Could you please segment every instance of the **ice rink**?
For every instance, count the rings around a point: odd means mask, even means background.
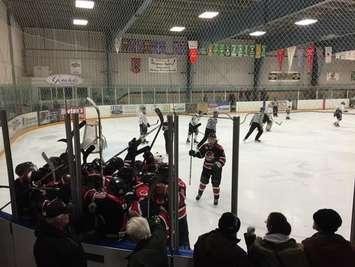
[[[265,222],[268,212],[279,211],[285,214],[293,227],[291,235],[299,241],[312,234],[312,214],[319,208],[333,208],[341,214],[344,223],[339,232],[349,239],[355,171],[355,116],[345,115],[340,128],[335,128],[332,124],[334,120],[331,113],[294,113],[290,121],[286,121],[280,126],[274,124],[272,131],[266,133],[261,137],[262,143],[258,144],[253,141],[254,133],[246,143],[240,142],[239,194],[239,210],[238,215],[242,220],[242,232],[250,225],[256,226],[256,233],[262,236],[265,232]],[[219,216],[224,212],[230,210],[231,204],[232,132],[232,120],[218,120],[217,135],[220,144],[225,148],[227,160],[223,173],[220,203],[217,207],[213,206],[213,195],[211,185],[209,185],[200,201],[195,202],[203,160],[193,158],[192,175],[192,185],[188,187],[187,194],[188,219],[190,231],[190,239],[192,247],[200,234],[211,230],[217,226]],[[56,141],[65,136],[64,124],[59,124],[31,131],[18,139],[12,146],[14,166],[23,161],[31,161],[39,166],[45,163],[40,154],[45,151],[48,156],[57,156],[65,150],[65,145]],[[131,138],[138,135],[137,118],[103,119],[103,132],[107,139],[108,149],[103,153],[106,159],[125,147]],[[180,177],[188,184],[189,166],[188,152],[191,146],[185,144],[189,117],[180,115],[179,139],[180,159],[179,171]],[[0,156],[0,184],[7,184],[5,158]],[[152,152],[164,152],[164,141],[161,133]],[[0,207],[9,200],[8,190],[0,189]],[[248,130],[249,119],[241,126],[241,141]],[[204,117],[200,129],[204,131],[206,120]],[[285,115],[281,114],[278,120],[284,120]],[[158,118],[150,117],[151,124]]]

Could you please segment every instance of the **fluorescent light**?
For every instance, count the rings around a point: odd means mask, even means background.
[[[215,17],[219,14],[219,12],[207,11],[199,15],[199,18],[206,19],[211,19]]]
[[[175,26],[171,28],[170,31],[175,32],[181,32],[185,30],[186,28],[182,26]]]
[[[75,25],[86,26],[88,24],[88,20],[82,19],[73,19],[73,24]]]
[[[267,33],[264,31],[256,31],[249,34],[251,36],[257,36],[255,37],[261,36]]]
[[[75,5],[76,3],[76,8],[78,8],[93,9],[95,4],[95,2],[94,1],[80,0],[76,0]]]
[[[295,24],[301,26],[305,26],[313,24],[317,22],[319,20],[315,19],[305,19],[295,22]]]

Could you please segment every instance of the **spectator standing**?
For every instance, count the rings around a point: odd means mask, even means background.
[[[165,229],[163,224],[158,217],[154,217],[149,223],[145,218],[141,217],[133,217],[128,221],[126,229],[127,234],[131,240],[137,243],[135,250],[127,257],[128,261],[128,267],[168,267],[168,260],[166,248],[166,242],[167,242]]]
[[[35,234],[37,238],[34,245],[33,251],[37,267],[86,267],[87,264],[81,243],[75,240],[68,230],[68,225],[70,221],[68,208],[62,200],[55,199],[51,201],[45,201],[43,205],[43,214],[44,218],[40,221],[39,225],[35,231]]]
[[[212,231],[208,233],[201,235],[195,245],[193,257],[194,267],[247,267],[251,266],[248,259],[247,254],[243,249],[238,246],[239,240],[236,235],[240,228],[240,220],[233,214],[229,212],[223,214],[219,220],[218,229]]]
[[[331,209],[321,209],[314,213],[313,217],[314,223],[313,227],[317,232],[312,236],[302,241],[306,255],[312,267],[351,267],[355,266],[355,249],[351,244],[340,235],[336,234],[337,231],[342,224],[342,220],[339,214],[335,211]]]
[[[291,226],[284,215],[280,213],[274,212],[268,216],[267,222],[266,220],[267,234],[262,238],[256,236],[252,227],[248,227],[248,232],[244,235],[248,251],[248,255],[254,267],[309,267],[305,254],[301,245],[297,243],[294,239],[290,238]]]

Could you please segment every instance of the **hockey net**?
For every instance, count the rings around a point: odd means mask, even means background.
[[[89,148],[92,145],[96,146],[95,147],[94,151],[91,153],[99,153],[100,149],[99,144],[100,137],[99,139],[99,128],[98,123],[96,120],[95,122],[91,122],[86,124],[84,130],[82,141],[81,148],[85,150]],[[101,142],[102,150],[107,149],[107,144],[106,139],[102,134]]]

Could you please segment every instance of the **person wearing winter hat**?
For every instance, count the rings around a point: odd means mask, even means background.
[[[341,235],[335,234],[342,224],[342,220],[339,214],[335,210],[329,209],[321,209],[313,214],[313,227],[317,232],[312,236],[302,241],[306,255],[312,267],[329,267],[333,266],[340,267],[346,267],[355,266],[355,248],[346,240]]]
[[[248,251],[249,258],[255,267],[309,267],[308,263],[301,245],[297,243],[294,239],[290,238],[292,228],[286,217],[282,213],[276,212],[271,212],[266,221],[267,234],[263,238],[255,236],[255,229],[252,227],[248,227],[248,231],[244,235]]]
[[[85,258],[83,249],[81,243],[75,240],[68,230],[68,224],[70,223],[69,210],[65,203],[58,199],[43,202],[42,213],[43,217],[35,231],[35,234],[37,238],[34,245],[33,252],[37,266],[38,267],[75,267],[86,267],[87,263]]]
[[[194,267],[213,267],[217,266],[222,267],[247,267],[251,266],[246,253],[238,244],[240,241],[236,236],[241,224],[239,218],[232,213],[226,212],[220,217],[217,229],[200,236],[194,247],[193,259]]]

